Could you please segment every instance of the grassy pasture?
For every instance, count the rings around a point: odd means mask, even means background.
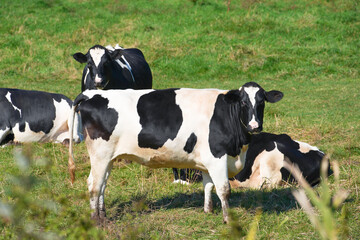
[[[287,133],[295,139],[316,145],[340,163],[340,184],[351,193],[345,204],[348,212],[348,234],[343,238],[360,239],[360,202],[359,198],[360,144],[360,73],[360,6],[357,0],[316,0],[292,1],[232,0],[228,10],[227,0],[138,0],[134,1],[112,0],[95,1],[55,0],[2,0],[0,6],[0,87],[40,90],[61,93],[73,98],[80,92],[80,81],[83,67],[70,56],[77,51],[85,52],[95,44],[105,45],[118,43],[125,47],[136,47],[142,50],[153,72],[154,88],[182,87],[235,89],[248,81],[256,81],[267,90],[282,90],[286,96],[277,104],[266,104],[264,130],[275,133]],[[37,161],[45,158],[52,162],[47,168],[35,165],[30,174],[42,180],[27,196],[34,199],[54,199],[66,206],[42,216],[34,216],[31,209],[23,214],[25,220],[42,219],[40,230],[73,239],[93,237],[111,239],[124,238],[187,239],[191,238],[214,239],[235,237],[235,232],[242,238],[248,233],[258,209],[262,211],[256,233],[259,239],[319,239],[320,237],[291,194],[291,189],[283,187],[271,191],[233,190],[230,202],[236,225],[223,225],[220,204],[214,192],[215,214],[204,214],[202,209],[203,201],[202,184],[187,186],[172,185],[172,172],[168,169],[150,169],[134,164],[116,163],[107,187],[106,200],[110,222],[104,229],[94,229],[86,220],[89,215],[86,181],[90,168],[84,143],[76,146],[77,180],[71,188],[67,170],[67,149],[63,146],[49,143],[31,145],[32,158]],[[0,167],[0,196],[3,201],[15,201],[8,193],[13,186],[10,175],[20,174],[12,155],[17,146],[1,148]],[[16,228],[0,222],[0,239],[16,238]],[[340,216],[340,210],[334,214]]]

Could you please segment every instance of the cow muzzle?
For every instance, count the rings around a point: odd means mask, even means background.
[[[101,89],[104,87],[103,80],[103,79],[98,76],[98,75],[97,73],[94,80],[94,84],[96,88]]]
[[[259,124],[259,123],[255,121],[252,121],[248,124],[247,129],[249,132],[250,133],[256,134],[257,133],[261,132],[262,128]]]

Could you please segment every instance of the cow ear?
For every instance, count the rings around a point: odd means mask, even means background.
[[[116,60],[114,59],[119,59],[121,56],[121,49],[117,49],[115,50],[111,52],[110,51],[110,55],[111,59]]]
[[[87,61],[87,59],[86,55],[82,54],[84,53],[79,52],[74,54],[73,53],[73,58],[77,61],[81,63],[86,63]]]
[[[283,98],[284,94],[280,91],[275,90],[271,90],[273,91],[265,92],[265,99],[266,101],[271,103],[275,103],[279,101]]]
[[[240,91],[238,90],[231,90],[227,93],[226,93],[224,98],[227,103],[232,103],[239,102],[240,100]]]

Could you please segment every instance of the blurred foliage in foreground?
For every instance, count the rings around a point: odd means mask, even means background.
[[[15,148],[14,156],[19,172],[6,178],[9,183],[1,194],[0,209],[0,220],[1,236],[7,239],[15,238],[20,239],[88,239],[92,238],[101,239],[103,238],[102,232],[95,227],[94,223],[90,220],[88,211],[80,215],[71,210],[72,200],[60,193],[56,196],[48,190],[52,187],[46,184],[46,179],[51,172],[52,162],[45,158],[33,160],[32,156],[31,145],[25,145],[23,149]],[[67,228],[64,224],[65,219],[72,222],[71,228]],[[86,195],[79,196],[84,202],[86,199]],[[42,177],[39,177],[39,171],[43,171]],[[30,194],[35,192],[38,194]]]

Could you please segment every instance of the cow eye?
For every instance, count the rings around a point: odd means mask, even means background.
[[[242,100],[241,102],[241,106],[244,107],[248,104],[246,102]]]

